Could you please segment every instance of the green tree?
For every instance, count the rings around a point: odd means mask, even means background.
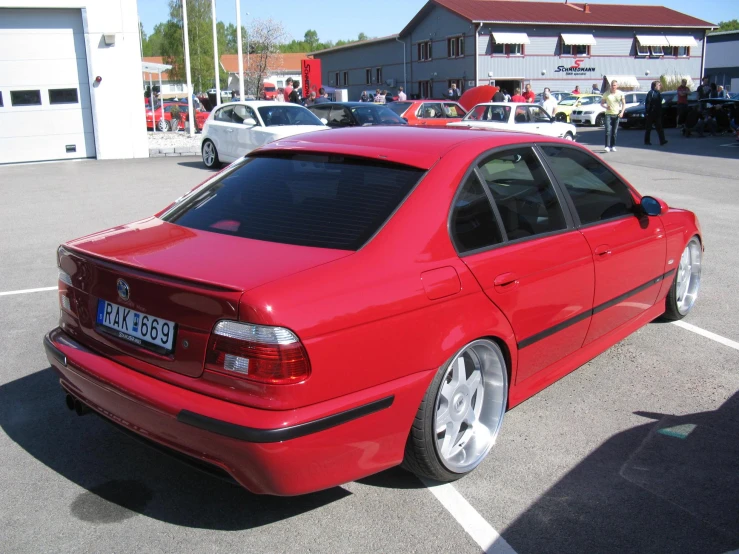
[[[733,20],[719,22],[718,28],[711,32],[715,32],[732,31],[739,30],[739,20],[735,19],[731,19]]]
[[[304,42],[308,45],[309,51],[313,51],[318,43],[319,43],[319,39],[317,31],[310,29],[305,32],[304,37]]]
[[[363,41],[368,40],[368,36],[365,33],[361,32],[358,35],[357,40],[359,41]]]

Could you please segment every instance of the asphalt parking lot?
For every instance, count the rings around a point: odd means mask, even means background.
[[[95,416],[77,417],[65,408],[64,397],[44,355],[41,339],[58,319],[57,295],[51,290],[26,291],[56,286],[56,245],[69,239],[151,215],[208,176],[198,158],[161,158],[127,161],[90,161],[0,167],[0,352],[0,454],[0,543],[2,552],[481,552],[553,553],[572,552],[725,553],[739,548],[739,281],[739,148],[733,138],[683,139],[670,128],[666,147],[644,147],[642,131],[619,131],[619,151],[602,156],[641,191],[698,213],[703,227],[705,250],[701,296],[685,322],[695,327],[652,323],[508,413],[493,453],[475,472],[452,486],[432,490],[399,468],[330,490],[298,498],[259,497],[191,469],[123,435]],[[602,129],[581,130],[579,141],[602,153]]]

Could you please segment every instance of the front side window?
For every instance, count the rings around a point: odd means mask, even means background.
[[[383,105],[364,105],[350,108],[352,113],[360,125],[404,125],[407,123],[392,110]]]
[[[537,123],[550,123],[552,119],[546,111],[540,106],[529,106],[528,109],[531,121]]]
[[[40,90],[19,90],[10,92],[11,105],[14,106],[41,105],[41,94]]]
[[[421,178],[423,170],[407,166],[331,154],[290,154],[282,152],[269,155],[245,157],[162,215],[162,220],[188,228],[245,238],[294,245],[347,250],[357,250],[375,234]]]
[[[489,247],[502,242],[502,236],[488,197],[474,171],[469,177],[455,199],[451,219],[450,229],[452,234],[452,239],[458,252],[462,253]]]
[[[634,214],[635,202],[630,190],[616,175],[600,162],[586,153],[573,148],[549,145],[541,147],[557,178],[566,188],[573,202],[582,225],[589,224]]]
[[[277,104],[274,106],[260,106],[258,110],[262,120],[267,127],[274,126],[297,125],[315,125],[322,126],[322,123],[315,115],[305,108],[299,106],[283,105]]]
[[[348,126],[352,124],[352,118],[350,114],[349,110],[342,106],[333,106],[331,110],[330,117],[328,117],[328,125],[334,127],[341,127]]]
[[[424,103],[419,109],[417,113],[417,117],[424,119],[436,118],[443,117],[443,112],[441,103]]]
[[[554,188],[532,148],[524,147],[495,153],[480,164],[478,169],[495,202],[504,229],[508,240],[517,240],[565,229],[567,225],[562,209]]]
[[[528,107],[524,106],[517,106],[514,116],[514,123],[530,123]]]

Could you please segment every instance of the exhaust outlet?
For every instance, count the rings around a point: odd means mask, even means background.
[[[67,394],[65,398],[65,403],[67,408],[71,411],[75,411],[75,399],[71,395]]]
[[[83,416],[88,414],[91,410],[89,407],[80,401],[75,399],[74,404],[74,409],[78,416]]]

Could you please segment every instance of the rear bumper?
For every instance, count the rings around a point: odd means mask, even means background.
[[[433,370],[418,373],[337,399],[287,411],[264,410],[238,405],[181,388],[132,370],[88,349],[57,328],[44,337],[44,345],[49,362],[59,375],[62,388],[98,413],[124,428],[159,444],[204,462],[220,467],[250,491],[261,494],[296,495],[336,486],[398,465],[402,460],[406,439],[422,397],[434,374]]]

